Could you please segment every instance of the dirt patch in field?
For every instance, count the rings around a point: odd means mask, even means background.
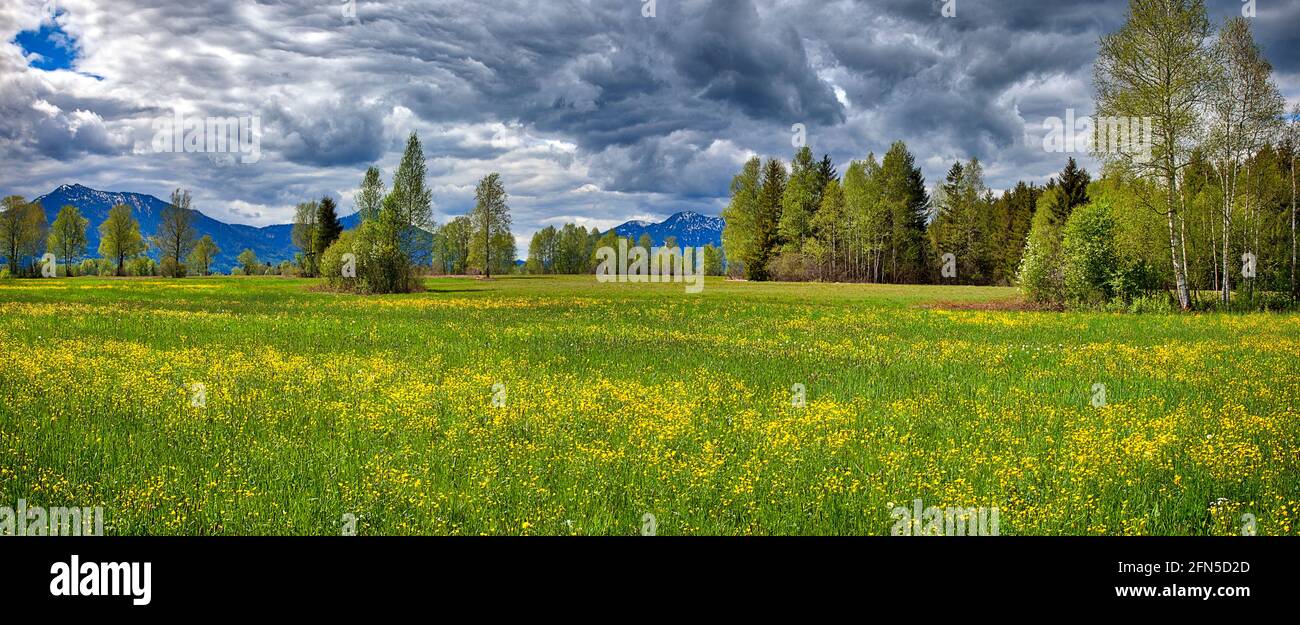
[[[922,303],[919,307],[944,310],[998,311],[1060,311],[1060,307],[1031,302],[1019,297],[991,300],[949,301],[938,301]]]

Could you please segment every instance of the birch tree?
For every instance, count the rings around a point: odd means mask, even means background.
[[[1167,224],[1170,257],[1179,306],[1185,310],[1191,308],[1185,249],[1181,241],[1183,226],[1177,190],[1180,171],[1186,166],[1201,134],[1201,113],[1213,83],[1210,77],[1213,66],[1207,40],[1211,31],[1203,0],[1130,0],[1127,20],[1120,30],[1102,37],[1094,71],[1097,116],[1125,118],[1130,125],[1151,123],[1151,145],[1123,146],[1113,150],[1094,143],[1094,150],[1102,160],[1118,161],[1140,176],[1164,182],[1165,205],[1161,208],[1148,200],[1147,207],[1162,214]]]

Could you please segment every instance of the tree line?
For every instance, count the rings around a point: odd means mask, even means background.
[[[799,148],[788,167],[778,159],[751,158],[731,182],[731,199],[724,212],[723,244],[731,276],[757,280],[810,280],[899,283],[934,283],[942,281],[962,284],[1013,285],[1037,202],[1046,190],[1064,185],[1073,194],[1088,184],[1087,174],[1071,160],[1059,178],[1042,187],[1022,182],[998,196],[986,187],[978,158],[953,164],[945,181],[931,193],[905,142],[898,141],[878,160],[874,154],[850,163],[841,177],[829,156],[814,161],[810,147]],[[955,257],[956,271],[945,280],[941,259],[949,253]]]
[[[1231,305],[1235,292],[1253,302],[1259,293],[1267,303],[1281,294],[1296,300],[1296,203],[1295,176],[1297,107],[1286,121],[1285,102],[1272,79],[1272,68],[1254,39],[1248,19],[1232,17],[1215,30],[1208,19],[1203,0],[1132,0],[1125,25],[1102,39],[1094,70],[1098,115],[1152,120],[1151,148],[1139,156],[1123,150],[1093,150],[1106,162],[1113,187],[1130,189],[1134,206],[1126,207],[1122,197],[1111,203],[1117,225],[1130,221],[1122,214],[1126,208],[1155,216],[1163,232],[1155,244],[1162,248],[1161,279],[1183,310],[1198,305],[1205,290],[1215,291],[1220,305]],[[1117,248],[1117,254],[1149,252]],[[1289,208],[1284,180],[1290,178]]]
[[[161,212],[157,231],[151,236],[144,236],[130,206],[121,204],[112,207],[106,218],[98,227],[100,241],[97,251],[100,258],[87,258],[89,221],[76,206],[66,205],[61,208],[52,224],[48,223],[41,205],[18,196],[4,197],[0,218],[0,251],[7,260],[5,272],[13,277],[34,277],[42,275],[42,269],[61,275],[163,276],[208,275],[213,261],[220,251],[209,235],[199,238],[194,228],[190,192],[178,188],[171,194],[171,201]],[[55,257],[57,265],[51,268],[42,267],[42,251]],[[157,251],[161,259],[156,262],[144,254],[151,249]],[[246,267],[250,271],[267,272],[260,263]]]
[[[298,249],[293,262],[283,261],[277,266],[261,262],[250,248],[239,253],[232,275],[277,275],[325,276],[332,286],[366,292],[399,292],[415,290],[420,272],[495,274],[514,272],[515,247],[505,189],[500,174],[492,173],[478,183],[474,210],[441,226],[433,222],[431,192],[425,183],[426,169],[423,150],[417,134],[411,133],[389,191],[377,166],[367,169],[355,201],[361,222],[358,228],[345,232],[337,213],[337,202],[330,196],[296,205],[291,240]],[[86,258],[88,221],[76,206],[64,206],[51,226],[41,206],[17,196],[5,197],[0,215],[0,253],[8,260],[4,273],[17,277],[40,277],[42,249],[59,259],[58,275],[168,276],[208,275],[220,250],[209,235],[197,236],[189,192],[178,188],[162,211],[156,234],[145,237],[129,205],[114,205],[100,228],[99,259]],[[354,264],[344,271],[344,254],[353,254]],[[151,248],[158,252],[158,262],[145,255]]]
[[[589,230],[583,226],[569,223],[560,227],[548,226],[536,232],[531,239],[527,259],[522,271],[531,274],[590,274],[595,272],[598,265],[596,252],[603,248],[619,250],[621,246],[629,250],[637,246],[649,251],[654,247],[653,240],[648,233],[644,233],[634,241],[631,237],[623,237],[612,230],[602,233],[595,226]],[[710,276],[722,276],[725,272],[725,257],[721,248],[710,244],[702,245],[704,273]],[[663,244],[663,248],[678,248],[678,242],[675,236],[667,236]]]
[[[356,207],[362,221],[358,228],[342,232],[319,253],[319,259],[305,258],[304,265],[313,264],[332,287],[366,293],[392,293],[419,290],[419,273],[425,269],[437,273],[476,273],[487,277],[513,271],[515,251],[507,194],[500,173],[490,173],[476,185],[474,208],[468,214],[441,225],[434,223],[431,190],[425,185],[426,169],[424,152],[417,133],[411,132],[390,189],[385,188],[379,168],[371,166],[365,173],[356,198]],[[319,226],[309,223],[313,212],[303,209],[303,217],[294,223],[304,242],[322,239],[316,233]]]
[[[1296,165],[1298,108],[1289,115],[1246,19],[1230,18],[1217,30],[1210,27],[1203,0],[1131,0],[1126,25],[1103,38],[1094,70],[1098,118],[1144,120],[1153,128],[1145,150],[1122,150],[1096,136],[1090,149],[1105,165],[1096,181],[1071,158],[1061,173],[1043,186],[1022,182],[996,196],[986,187],[978,158],[953,164],[943,181],[930,191],[904,142],[895,142],[883,157],[852,161],[841,177],[828,156],[816,162],[809,147],[798,149],[789,165],[777,159],[752,158],[732,180],[723,239],[731,275],[756,280],[828,280],[866,282],[1019,285],[1030,300],[1049,305],[1126,306],[1164,292],[1181,309],[1218,304],[1273,307],[1297,301]]]

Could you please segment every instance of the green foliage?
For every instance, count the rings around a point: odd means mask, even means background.
[[[935,198],[936,217],[928,226],[932,258],[939,259],[945,254],[953,254],[956,260],[956,282],[966,284],[983,284],[989,281],[995,262],[992,236],[993,198],[984,183],[982,166],[976,158],[964,164],[955,162]]]
[[[317,264],[318,250],[317,250],[320,210],[317,201],[299,203],[296,207],[294,222],[291,232],[292,243],[302,252],[302,275],[311,276],[317,275]]]
[[[726,261],[725,256],[721,248],[716,247],[711,244],[707,244],[703,247],[704,261],[704,267],[705,275],[710,276],[721,276],[725,275],[725,265]]]
[[[426,173],[425,156],[417,133],[413,132],[409,135],[402,158],[394,175],[391,195],[394,199],[399,221],[402,226],[398,233],[402,251],[406,257],[417,264],[422,264],[429,261],[429,250],[423,248],[419,231],[429,229],[433,226],[431,190],[426,187]]]
[[[312,245],[317,256],[324,252],[340,235],[343,229],[337,214],[337,205],[333,198],[327,195],[317,203],[317,212],[316,223]]]
[[[358,280],[363,279],[368,275],[364,268],[359,266],[348,267],[349,271],[345,271],[348,259],[343,258],[345,254],[353,254],[359,263],[363,258],[362,250],[357,244],[359,237],[359,230],[349,230],[341,233],[335,240],[322,254],[320,260],[320,272],[330,286],[336,289],[357,292],[362,290],[358,285]]]
[[[370,166],[365,173],[356,198],[356,207],[363,221],[377,218],[383,204],[383,199],[387,195],[380,171],[377,167]]]
[[[89,220],[83,217],[77,207],[65,204],[61,209],[50,229],[47,240],[47,251],[56,255],[58,259],[66,264],[70,271],[80,257],[85,255],[88,245],[86,233]]]
[[[1047,188],[1040,198],[1020,269],[1018,282],[1026,298],[1033,302],[1058,305],[1065,301],[1065,293],[1061,240],[1063,226],[1054,207],[1065,203],[1064,192],[1058,187]]]
[[[722,238],[723,246],[733,260],[732,270],[739,275],[748,275],[750,268],[763,264],[759,257],[760,245],[757,239],[758,205],[761,182],[761,160],[756,156],[747,161],[739,174],[734,177],[730,185],[731,199],[722,215],[725,222]]]
[[[194,247],[197,235],[193,227],[194,213],[191,209],[191,196],[188,190],[176,189],[171,193],[171,201],[161,212],[158,228],[150,242],[158,250],[164,261],[161,270],[162,275],[173,277],[181,277],[185,275],[185,266],[180,262],[189,255]]]
[[[436,267],[441,268],[441,273],[459,275],[467,273],[469,252],[473,235],[473,226],[469,216],[458,216],[436,230],[434,241],[434,256],[432,264]]]
[[[1063,262],[1063,284],[1067,301],[1085,305],[1094,305],[1109,301],[1114,294],[1114,280],[1119,272],[1119,261],[1114,240],[1116,227],[1109,203],[1095,202],[1076,208],[1063,229],[1061,249]]]
[[[187,260],[191,270],[198,275],[203,276],[209,275],[212,263],[216,256],[221,251],[209,235],[204,235],[195,245]]]
[[[515,255],[514,240],[510,230],[511,218],[507,202],[508,197],[499,173],[493,172],[481,180],[476,188],[476,204],[470,218],[473,229],[468,258],[469,266],[489,277],[494,273],[507,273],[513,268]]]
[[[821,171],[818,163],[813,161],[811,149],[805,146],[798,151],[792,161],[790,175],[781,200],[781,208],[778,226],[778,235],[787,251],[800,251],[805,241],[811,234],[813,221],[825,183],[821,178]]]
[[[128,275],[138,277],[146,277],[159,275],[158,266],[149,256],[139,255],[127,260],[126,267]]]
[[[10,275],[16,277],[37,275],[40,271],[35,262],[46,236],[47,224],[44,212],[40,205],[34,202],[29,203],[19,196],[8,196],[3,201],[3,206],[0,212],[0,256],[7,258]]]
[[[131,208],[126,205],[117,205],[110,209],[109,215],[99,229],[101,238],[98,252],[101,256],[114,262],[115,275],[126,275],[126,261],[146,252],[146,245],[140,231],[138,222],[131,216]]]
[[[746,270],[749,278],[753,280],[768,280],[771,276],[769,264],[781,242],[779,230],[783,199],[787,182],[787,173],[782,162],[776,159],[769,159],[763,167],[762,181],[758,191],[756,210],[754,217],[754,231],[753,242],[756,252],[751,262],[746,262]]]
[[[237,261],[246,275],[256,275],[259,273],[258,269],[261,264],[255,252],[250,249],[244,249],[237,257]]]
[[[403,293],[417,290],[418,284],[410,260],[403,247],[403,234],[408,226],[407,218],[396,195],[390,193],[385,199],[376,218],[364,221],[358,231],[352,248],[357,257],[357,277],[355,288],[358,292],[372,294]]]

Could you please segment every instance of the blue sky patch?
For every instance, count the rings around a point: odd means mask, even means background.
[[[30,65],[44,71],[71,70],[77,57],[75,40],[65,32],[57,22],[58,13],[54,18],[43,22],[37,31],[25,31],[18,34],[14,41],[30,56]]]

